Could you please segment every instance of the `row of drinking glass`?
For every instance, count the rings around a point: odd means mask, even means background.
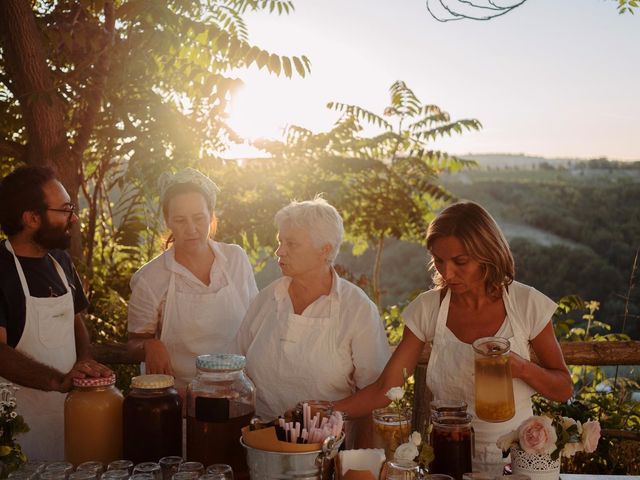
[[[134,465],[130,460],[117,460],[108,464],[106,472],[101,462],[92,461],[81,463],[75,470],[70,462],[29,462],[16,471],[9,474],[9,479],[14,480],[199,480],[234,480],[232,468],[225,464],[212,464],[205,469],[203,464],[199,462],[184,461],[182,457],[176,456],[162,457],[158,462],[144,462]]]

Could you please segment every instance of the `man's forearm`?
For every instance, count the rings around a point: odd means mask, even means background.
[[[31,388],[47,391],[60,391],[64,378],[64,374],[53,368],[43,364],[25,355],[4,343],[0,343],[0,376],[18,385]]]

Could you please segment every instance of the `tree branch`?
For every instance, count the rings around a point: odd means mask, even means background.
[[[77,171],[80,171],[80,166],[82,159],[83,153],[87,146],[95,125],[97,115],[100,108],[109,70],[111,57],[111,47],[113,44],[115,36],[115,12],[113,0],[105,1],[104,8],[104,14],[105,18],[104,29],[105,33],[104,44],[95,66],[95,74],[91,82],[92,86],[89,88],[83,108],[79,116],[79,128],[72,149],[72,155],[76,164]]]
[[[22,158],[26,152],[26,147],[21,144],[16,142],[3,139],[0,138],[0,157],[12,157],[18,159]]]

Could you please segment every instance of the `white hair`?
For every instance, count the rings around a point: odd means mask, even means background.
[[[318,195],[312,200],[299,202],[294,200],[288,205],[279,210],[276,214],[274,220],[278,230],[281,230],[284,224],[287,223],[305,229],[309,234],[315,246],[321,247],[328,243],[331,247],[331,251],[328,257],[329,261],[332,265],[338,253],[344,232],[343,221],[338,211],[323,198]]]

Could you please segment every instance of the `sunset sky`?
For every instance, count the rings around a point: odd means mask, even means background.
[[[313,64],[309,77],[290,80],[253,69],[237,73],[246,83],[233,102],[230,123],[242,136],[279,138],[286,124],[295,124],[317,131],[327,130],[339,117],[324,106],[331,100],[356,104],[380,114],[388,102],[388,87],[396,80],[404,80],[423,102],[440,106],[455,118],[478,118],[485,128],[436,143],[433,147],[453,153],[523,153],[543,156],[640,160],[640,13],[618,15],[615,2],[607,0],[528,0],[523,6],[502,17],[488,21],[438,22],[427,13],[424,0],[297,0],[292,15],[249,14],[247,18],[251,42],[281,55],[307,55]],[[239,147],[228,153],[235,156],[255,155],[251,148]]]

